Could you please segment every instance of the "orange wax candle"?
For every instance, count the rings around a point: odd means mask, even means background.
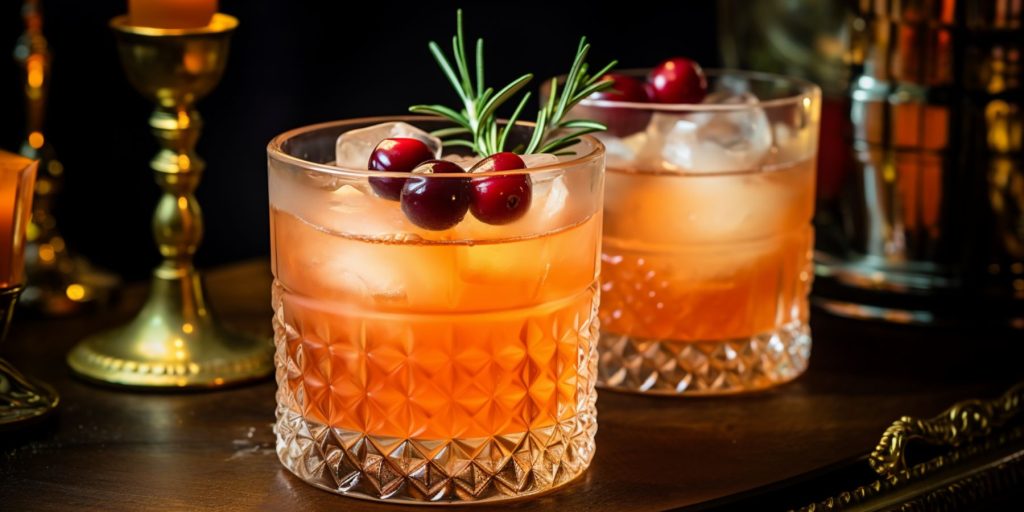
[[[24,245],[26,229],[30,216],[37,162],[17,155],[0,150],[0,288],[6,288],[22,283],[24,272]]]
[[[218,7],[217,0],[129,0],[128,5],[129,20],[132,25],[162,28],[194,28],[207,26],[216,12]]]

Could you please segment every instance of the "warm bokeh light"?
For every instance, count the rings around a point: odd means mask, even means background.
[[[78,284],[70,284],[66,289],[66,295],[70,300],[77,301],[82,300],[85,296],[85,289],[82,285]]]
[[[31,147],[35,149],[39,149],[43,147],[45,140],[44,136],[41,132],[35,131],[30,133],[28,137],[28,141]]]
[[[52,262],[55,256],[55,252],[52,246],[48,244],[40,244],[38,251],[39,259],[44,262]]]
[[[45,56],[41,54],[37,54],[29,57],[26,62],[27,74],[27,82],[30,89],[36,89],[41,88],[44,82]]]

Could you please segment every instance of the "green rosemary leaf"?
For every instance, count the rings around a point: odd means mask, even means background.
[[[565,136],[547,143],[540,150],[541,153],[547,153],[559,150],[579,142],[581,136],[603,130],[600,127],[598,128],[583,128]]]
[[[485,119],[478,126],[474,134],[474,142],[477,153],[482,156],[487,154],[489,150],[488,146],[487,131],[487,125],[489,121]]]
[[[546,107],[549,112],[552,112],[554,109],[555,103],[558,96],[558,82],[557,78],[552,78],[551,82],[550,91]]]
[[[570,101],[571,105],[574,105],[596,92],[606,90],[614,86],[614,82],[610,81],[600,81],[592,84],[580,90]]]
[[[589,86],[597,82],[606,74],[619,63],[615,60],[612,61],[595,73],[590,77],[588,79],[585,85]]]
[[[433,41],[429,43],[429,48],[435,59],[452,85],[454,86],[459,96],[465,103],[469,101],[461,87],[460,82],[450,64],[437,43]]]
[[[439,138],[443,138],[455,135],[471,134],[471,130],[465,127],[460,126],[454,127],[439,129],[429,133],[434,136]]]
[[[545,133],[547,121],[547,111],[543,108],[539,110],[535,127],[534,132],[528,145],[522,154],[533,154],[541,142]]]
[[[489,124],[488,131],[489,154],[493,154],[499,152],[500,148],[498,145],[498,136],[499,132],[497,123],[492,119]]]
[[[500,152],[503,151],[506,144],[507,139],[521,112],[527,103],[531,96],[531,94],[528,90],[524,95],[504,127],[501,132],[496,149]]]
[[[590,120],[578,119],[564,121],[557,126],[560,128],[591,128],[597,131],[607,130],[607,126],[599,122]]]
[[[484,53],[483,55],[484,42],[482,38],[478,38],[476,41],[476,57],[475,62],[476,68],[477,90],[477,96],[479,97],[483,95],[484,87]]]
[[[533,74],[525,74],[515,80],[497,92],[494,96],[480,112],[479,116],[482,120],[488,118],[494,114],[498,107],[519,91],[523,87],[533,78]]]
[[[576,88],[579,77],[579,69],[582,66],[590,47],[586,42],[586,38],[582,37],[580,43],[580,49],[575,58],[573,64],[567,77],[567,81],[557,108],[549,121],[555,123],[559,122],[569,107],[569,101],[575,93]]]
[[[566,148],[570,147],[580,142],[581,138],[572,138],[570,139],[560,139],[547,145],[538,152],[543,153],[548,153],[557,155],[574,154],[574,152],[564,151],[560,151]]]
[[[414,105],[409,108],[410,112],[436,115],[447,118],[468,129],[471,129],[469,122],[464,115],[457,112],[448,107],[441,105]]]
[[[455,57],[462,83],[462,87],[467,98],[472,99],[474,92],[471,82],[464,42],[462,9],[457,9],[457,32],[453,39],[453,48]]]
[[[450,139],[442,141],[442,146],[456,146],[467,147],[475,150],[476,148],[473,142],[467,140],[459,139]]]
[[[474,96],[474,89],[470,81],[468,67],[465,54],[462,48],[461,42],[454,36],[452,40],[453,50],[453,54],[460,81],[461,88],[464,92],[465,96],[471,100]]]
[[[489,86],[476,100],[477,109],[475,110],[478,112],[483,112],[484,107],[493,95],[495,90]]]

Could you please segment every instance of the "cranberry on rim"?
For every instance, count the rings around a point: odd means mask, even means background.
[[[412,173],[424,175],[406,179],[400,193],[401,209],[409,220],[417,226],[431,230],[443,230],[455,226],[464,218],[471,200],[469,179],[450,177],[431,177],[430,174],[454,174],[465,173],[464,169],[453,162],[442,160],[427,160],[415,168]]]
[[[631,76],[619,73],[608,73],[601,77],[600,81],[609,81],[613,82],[613,86],[609,89],[593,93],[590,98],[596,100],[602,100],[632,102],[647,102],[648,98],[644,83],[637,79]]]
[[[619,137],[625,137],[645,129],[650,119],[650,113],[643,109],[635,109],[611,107],[590,108],[587,113],[593,119],[606,125],[610,133]],[[619,73],[610,73],[602,76],[601,81],[613,81],[613,86],[609,89],[593,93],[589,98],[595,100],[630,102],[648,102],[648,95],[646,89],[647,84],[631,76]]]
[[[664,61],[651,71],[648,77],[649,90],[652,95],[651,101],[662,103],[700,103],[705,97],[707,90],[707,81],[702,69],[697,63],[689,59],[681,57],[675,57]]]
[[[368,169],[389,172],[410,172],[423,162],[434,158],[434,154],[424,142],[414,138],[389,138],[381,141],[373,150],[368,162]],[[372,177],[368,180],[375,193],[380,197],[392,200],[399,200],[402,189],[406,182],[406,178],[390,178]]]
[[[510,223],[522,217],[530,207],[532,196],[532,184],[529,176],[525,174],[511,174],[474,178],[471,182],[471,196],[470,210],[477,219],[488,224],[501,225]],[[526,165],[517,154],[509,152],[501,152],[484,159],[471,169],[471,173],[525,169]]]

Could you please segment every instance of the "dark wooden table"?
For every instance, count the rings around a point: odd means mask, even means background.
[[[600,392],[596,459],[584,477],[560,491],[536,499],[500,507],[521,510],[597,511],[658,510],[686,507],[796,506],[826,497],[789,484],[849,463],[873,449],[885,427],[902,415],[929,417],[961,399],[993,397],[1024,377],[1023,333],[976,326],[938,330],[864,323],[814,313],[814,344],[811,370],[795,382],[767,392],[730,398],[673,399]],[[310,487],[288,473],[277,461],[272,430],[275,385],[269,381],[238,389],[186,394],[140,393],[98,387],[72,378],[63,360],[77,339],[128,318],[142,301],[144,285],[128,288],[120,304],[109,312],[58,320],[17,318],[3,353],[24,371],[53,383],[63,397],[60,411],[53,419],[23,432],[0,434],[0,511],[41,510],[312,510],[381,511],[400,508],[339,497]],[[209,273],[212,302],[221,316],[235,327],[270,336],[269,272],[265,262],[252,262]]]

